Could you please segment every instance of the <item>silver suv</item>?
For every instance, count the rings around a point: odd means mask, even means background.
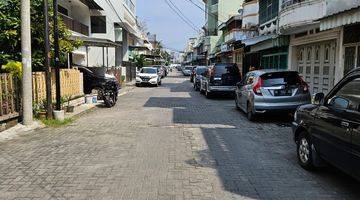
[[[235,98],[236,107],[244,111],[250,121],[254,120],[256,115],[271,112],[293,112],[300,106],[311,102],[311,97],[307,83],[301,77],[298,72],[294,71],[266,70],[260,70],[247,73],[243,80],[236,85]]]

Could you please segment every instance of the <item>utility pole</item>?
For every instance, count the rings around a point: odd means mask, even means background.
[[[21,44],[22,66],[23,70],[22,85],[22,94],[23,116],[23,124],[27,126],[33,124],[32,96],[32,76],[31,45],[31,33],[30,22],[31,24],[30,15],[30,0],[21,0]]]
[[[54,47],[55,63],[54,61],[55,67],[56,87],[56,110],[59,111],[61,110],[61,102],[60,82],[60,78],[59,59],[59,40],[58,21],[58,0],[53,0],[53,7],[54,13],[53,17],[54,23]]]
[[[44,16],[45,36],[44,40],[45,44],[45,61],[46,81],[46,106],[47,118],[50,119],[53,117],[52,110],[52,99],[51,76],[50,57],[50,52],[49,33],[49,26],[48,7],[48,0],[44,0]]]

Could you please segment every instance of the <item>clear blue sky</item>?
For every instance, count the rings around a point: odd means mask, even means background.
[[[186,42],[190,37],[198,36],[196,32],[182,21],[168,6],[165,2],[165,0],[137,0],[137,15],[141,21],[145,21],[150,32],[157,34],[159,40],[163,42],[166,47],[174,48],[178,50],[184,50]],[[200,29],[204,24],[204,11],[198,8],[186,0],[172,0],[173,3],[177,5],[186,16]],[[191,0],[199,5],[203,6],[202,1],[200,0]]]

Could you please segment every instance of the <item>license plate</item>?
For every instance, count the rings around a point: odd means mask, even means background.
[[[275,90],[274,92],[274,96],[291,96],[292,94],[292,90],[290,89],[288,90]]]

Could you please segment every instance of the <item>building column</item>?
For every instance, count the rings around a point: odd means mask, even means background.
[[[122,61],[129,61],[129,53],[128,48],[129,50],[128,41],[128,34],[129,36],[128,30],[127,32],[124,28],[122,34]]]
[[[337,68],[335,68],[335,80],[334,84],[336,84],[343,78],[344,74],[344,51],[345,51],[343,43],[344,29],[344,27],[341,27],[340,32],[340,34],[337,40],[337,48],[336,46],[337,55],[336,64]]]

